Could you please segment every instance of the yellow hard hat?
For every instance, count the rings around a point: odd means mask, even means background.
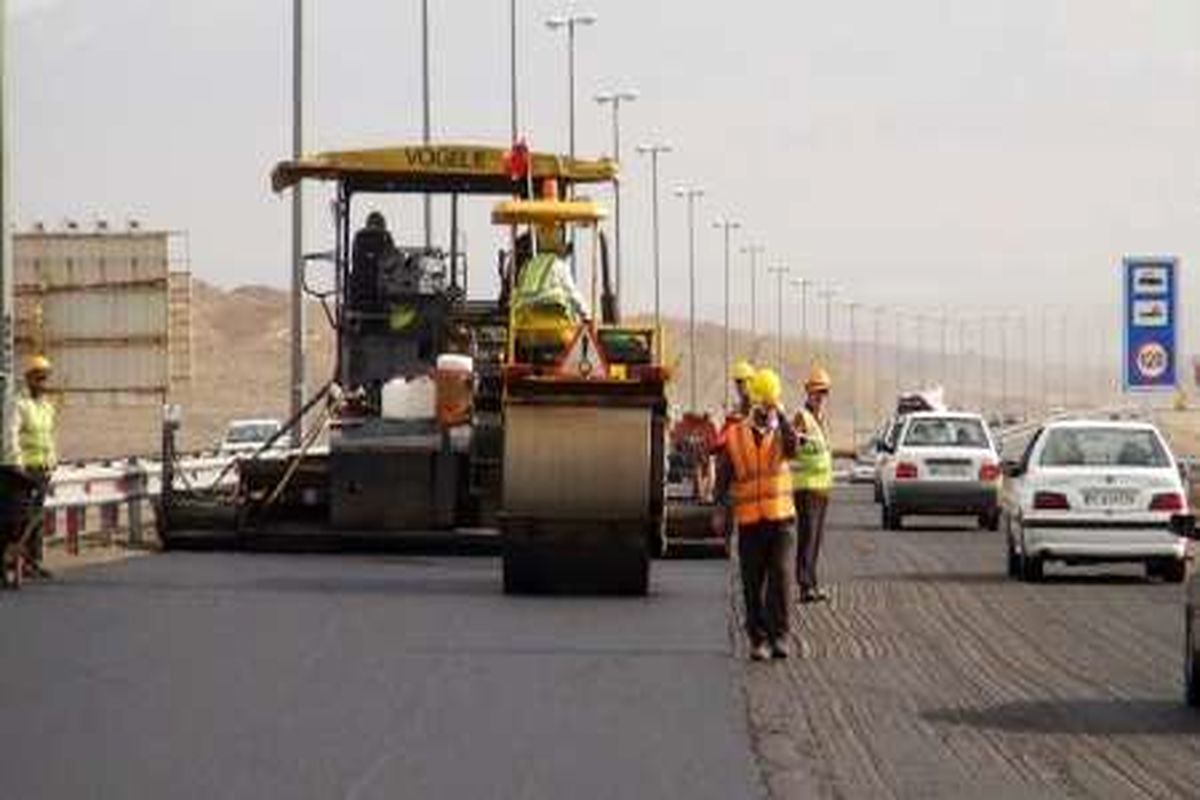
[[[748,381],[752,380],[755,374],[755,369],[748,361],[743,359],[736,362],[732,368],[732,378],[736,381]]]
[[[49,359],[46,356],[39,354],[29,356],[26,360],[25,369],[25,374],[37,372],[47,373],[51,371],[52,365]]]
[[[777,373],[773,369],[765,368],[757,371],[750,380],[749,387],[749,394],[752,402],[760,405],[764,404],[777,405],[782,397],[782,383]]]
[[[805,383],[805,389],[810,392],[817,391],[829,391],[832,385],[832,381],[828,371],[819,365],[814,365]]]

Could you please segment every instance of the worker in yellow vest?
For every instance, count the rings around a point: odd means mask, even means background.
[[[47,388],[52,364],[44,355],[34,355],[28,359],[25,371],[26,391],[15,400],[11,432],[11,450],[7,456],[8,461],[19,468],[39,485],[38,511],[44,502],[53,471],[57,465],[57,455],[55,439],[56,409],[48,394]],[[38,526],[26,548],[35,573],[45,578],[52,577],[43,564],[43,526]]]
[[[828,594],[818,584],[817,566],[833,482],[832,452],[829,441],[826,407],[832,383],[829,373],[822,366],[814,365],[805,383],[806,400],[793,422],[799,441],[796,455],[792,462],[792,472],[797,520],[796,578],[801,603],[828,601]]]
[[[749,382],[750,414],[730,427],[718,457],[717,496],[723,502],[721,515],[732,514],[737,531],[737,547],[745,610],[745,628],[749,641],[751,659],[758,660],[789,657],[791,575],[795,514],[789,460],[796,453],[796,435],[781,406],[781,382],[772,370],[759,370]],[[716,524],[724,529],[724,517]]]

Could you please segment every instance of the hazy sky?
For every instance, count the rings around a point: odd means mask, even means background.
[[[609,152],[609,117],[590,97],[605,86],[635,86],[643,96],[624,110],[627,307],[650,305],[649,166],[631,147],[656,135],[670,140],[677,152],[663,157],[663,251],[668,313],[686,310],[684,207],[668,190],[685,180],[706,187],[699,231],[700,301],[706,315],[720,314],[721,250],[712,219],[729,213],[746,226],[736,242],[761,241],[797,274],[835,282],[856,300],[918,308],[1086,307],[1092,315],[1119,296],[1116,267],[1125,252],[1179,253],[1188,282],[1200,254],[1200,4],[1192,0],[883,0],[711,2],[707,0],[595,0],[577,5],[601,18],[577,37],[580,154]],[[193,273],[226,286],[249,282],[286,285],[288,203],[268,190],[268,169],[290,151],[290,0],[9,0],[15,148],[13,158],[17,222],[138,218],[149,224],[189,231]],[[307,140],[312,150],[379,145],[420,138],[419,0],[308,0]],[[507,0],[431,0],[435,138],[506,142],[509,128]],[[520,0],[522,128],[536,149],[566,149],[565,41],[541,22],[567,4],[556,0]],[[468,234],[477,286],[493,271],[495,242],[480,204]],[[322,191],[309,216],[310,245],[323,248],[330,225]],[[400,228],[415,237],[419,217],[412,205],[404,207]],[[745,319],[748,289],[741,285],[734,302]]]

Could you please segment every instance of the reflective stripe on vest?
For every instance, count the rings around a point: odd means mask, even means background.
[[[731,495],[735,521],[741,526],[788,520],[795,517],[791,475],[783,458],[778,434],[774,432],[766,433],[758,443],[749,424],[744,422],[730,428],[726,445],[734,473]]]
[[[16,403],[18,429],[16,439],[19,463],[23,468],[52,469],[56,464],[56,456],[54,440],[55,416],[55,408],[49,399],[36,400],[30,397],[20,397]]]
[[[832,454],[826,438],[824,429],[814,415],[806,408],[801,407],[800,413],[804,426],[804,438],[798,445],[796,455],[792,462],[792,476],[796,491],[830,491],[833,485],[833,467]]]

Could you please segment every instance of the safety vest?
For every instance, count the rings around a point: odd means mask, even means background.
[[[796,491],[831,491],[833,484],[833,466],[832,453],[828,445],[824,429],[814,415],[807,408],[801,407],[800,414],[804,427],[804,438],[798,444],[796,455],[792,461],[792,476]]]
[[[15,433],[14,438],[15,454],[13,459],[17,466],[29,469],[53,469],[57,463],[55,443],[56,409],[50,400],[44,396],[40,399],[24,396],[17,399],[15,405]]]
[[[791,476],[784,458],[778,433],[774,431],[765,433],[758,442],[749,423],[742,422],[729,429],[726,446],[733,468],[734,476],[731,493],[735,521],[740,526],[753,525],[762,522],[777,522],[793,519],[796,514],[792,494],[793,490]]]

